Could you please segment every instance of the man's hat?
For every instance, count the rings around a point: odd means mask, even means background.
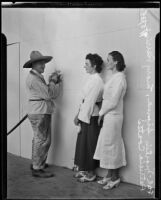
[[[52,61],[50,60],[54,57],[50,56],[44,56],[38,51],[32,51],[30,55],[30,60],[26,62],[23,66],[23,68],[32,68],[32,63],[34,63],[40,61],[44,61],[46,63],[50,61]]]

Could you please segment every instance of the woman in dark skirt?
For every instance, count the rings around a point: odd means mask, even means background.
[[[86,72],[90,74],[89,80],[87,82],[84,86],[82,90],[82,94],[81,101],[78,112],[74,120],[75,125],[79,125],[80,127],[80,131],[78,134],[76,145],[74,164],[79,167],[79,171],[75,174],[76,179],[77,177],[80,182],[92,181],[95,180],[96,176],[94,172],[97,167],[99,166],[99,162],[98,160],[94,160],[93,157],[95,151],[98,138],[101,126],[98,125],[98,116],[102,99],[103,87],[103,82],[99,74],[102,70],[102,66],[103,62],[102,58],[97,54],[87,54],[86,59],[85,66]]]

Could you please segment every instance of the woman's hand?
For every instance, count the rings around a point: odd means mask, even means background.
[[[98,122],[99,127],[100,126],[102,121],[103,121],[103,117],[104,117],[102,114],[100,117],[99,115]]]
[[[79,121],[78,116],[77,114],[74,119],[74,123],[77,127],[79,125]]]

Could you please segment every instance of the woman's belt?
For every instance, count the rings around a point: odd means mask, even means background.
[[[102,101],[94,103],[98,106],[100,106],[102,103]]]
[[[102,101],[101,101],[94,103],[98,106],[100,106],[102,103]],[[83,98],[82,102],[83,104],[85,100]]]

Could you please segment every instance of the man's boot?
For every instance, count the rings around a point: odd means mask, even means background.
[[[47,172],[42,169],[33,169],[32,172],[32,176],[37,177],[43,178],[47,178],[54,177],[54,174],[53,174],[49,172]]]

